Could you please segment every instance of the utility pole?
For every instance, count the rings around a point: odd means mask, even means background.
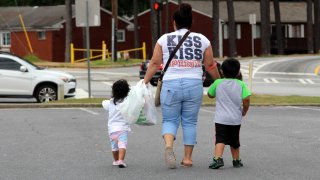
[[[118,0],[112,0],[112,59],[113,61],[117,61],[117,35],[118,19]]]
[[[169,32],[168,28],[169,22],[169,6],[168,2],[169,4],[168,0],[166,0],[166,4],[165,15],[165,33],[168,33]]]
[[[139,46],[139,39],[138,24],[138,0],[133,0],[134,18],[134,48],[138,48]],[[138,57],[139,52],[137,51],[135,51],[135,58],[139,58]]]

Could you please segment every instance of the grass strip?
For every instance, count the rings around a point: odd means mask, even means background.
[[[285,96],[265,95],[257,95],[255,94],[251,96],[251,105],[263,105],[267,106],[272,105],[301,105],[320,106],[320,97],[306,96],[295,96],[297,95],[289,96]],[[86,98],[82,99],[65,99],[63,100],[50,102],[50,103],[54,103],[61,104],[59,103],[78,104],[101,104],[101,102],[106,98]],[[204,95],[203,100],[203,105],[214,105],[215,103],[215,99],[212,99]]]

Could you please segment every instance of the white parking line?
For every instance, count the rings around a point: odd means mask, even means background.
[[[309,108],[301,107],[291,106],[287,106],[288,108],[299,109],[303,110],[307,110],[320,111],[320,109],[316,108],[318,109],[314,108]]]
[[[279,83],[275,78],[271,78],[271,81],[275,83]]]
[[[76,90],[76,94],[74,98],[76,99],[87,98],[89,97],[88,92],[87,92],[84,90],[80,88],[77,88]]]
[[[98,115],[100,114],[93,111],[83,108],[80,108],[80,110],[87,112],[93,115]]]
[[[302,79],[299,79],[299,81],[303,84],[307,84],[307,82]]]
[[[201,108],[200,107],[200,111],[201,111],[214,114],[214,110],[209,110]]]
[[[311,84],[316,84],[310,79],[304,79]]]
[[[263,79],[266,83],[270,83],[269,79],[265,78]]]
[[[101,83],[105,84],[109,86],[112,86],[114,84],[110,82],[103,82]]]

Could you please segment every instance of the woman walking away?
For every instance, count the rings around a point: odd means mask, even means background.
[[[191,32],[176,52],[166,72],[163,77],[163,83],[160,98],[163,119],[162,130],[162,134],[165,144],[165,160],[167,168],[174,169],[177,167],[173,147],[179,125],[181,124],[183,134],[184,152],[184,156],[181,162],[181,166],[192,167],[192,154],[194,146],[196,142],[198,114],[202,101],[203,92],[202,77],[203,74],[202,63],[210,75],[215,79],[220,77],[216,67],[216,63],[213,58],[212,48],[208,39],[203,35],[199,33]],[[166,64],[171,53],[185,34],[191,29],[192,23],[192,7],[186,3],[182,3],[174,14],[173,19],[174,32],[165,34],[159,38],[155,46],[153,54],[148,69],[144,78],[144,81],[147,85],[161,64]]]

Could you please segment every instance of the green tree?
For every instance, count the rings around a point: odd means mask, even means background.
[[[125,15],[131,17],[129,16],[133,16],[134,12],[133,11],[133,1],[131,0],[130,1],[126,0],[118,0],[118,14],[119,16],[123,16]],[[138,6],[139,12],[141,12],[147,10],[149,7],[150,9],[150,4],[149,0],[139,0],[138,2]],[[104,8],[111,11],[111,1],[109,0],[110,1],[106,1],[104,5]]]

